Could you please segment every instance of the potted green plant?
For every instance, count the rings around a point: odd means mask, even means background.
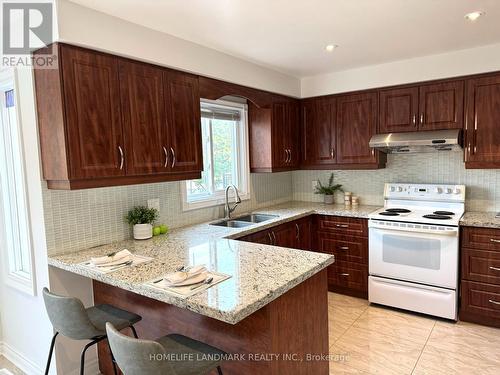
[[[330,176],[328,181],[328,185],[323,185],[319,179],[315,189],[315,194],[323,194],[324,196],[324,203],[327,204],[332,204],[334,201],[334,196],[337,191],[343,191],[342,186],[341,184],[333,184],[334,176],[333,172]]]
[[[152,237],[153,233],[153,223],[159,218],[159,213],[156,209],[143,206],[136,206],[131,209],[126,216],[126,220],[129,224],[133,226],[133,233],[134,239],[148,239]]]

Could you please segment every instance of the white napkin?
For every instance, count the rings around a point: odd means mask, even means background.
[[[133,255],[132,254],[129,250],[125,249],[123,250],[118,252],[112,256],[95,257],[91,258],[90,262],[94,265],[97,266],[111,266],[113,265],[127,262],[133,259]]]
[[[174,273],[169,274],[164,277],[164,282],[165,280],[168,284],[175,285],[181,283],[191,278],[194,278],[202,273],[206,273],[208,271],[204,265],[194,266],[190,268],[186,271],[178,271]]]

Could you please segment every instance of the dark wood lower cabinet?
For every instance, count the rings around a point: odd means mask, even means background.
[[[325,360],[307,360],[307,355],[327,356],[329,346],[328,337],[327,271],[323,270],[295,287],[246,318],[236,324],[230,324],[211,318],[165,303],[96,281],[93,282],[94,300],[96,304],[107,303],[141,315],[143,319],[136,326],[139,337],[145,339],[155,339],[171,333],[181,334],[217,347],[231,354],[244,355],[248,360],[223,362],[222,369],[225,375],[265,374],[274,375],[290,374],[303,375],[315,374],[320,375],[327,375],[329,370],[329,362]],[[98,343],[99,365],[101,373],[105,375],[113,374],[107,343]],[[294,354],[305,360],[249,360],[250,354],[262,355],[271,354]]]
[[[362,298],[367,298],[368,284],[368,265],[359,263],[336,260],[335,263],[328,268],[328,282],[330,291],[336,292]]]
[[[462,280],[461,287],[461,293],[460,320],[498,327],[500,327],[500,286],[498,285],[474,282],[470,281]]]

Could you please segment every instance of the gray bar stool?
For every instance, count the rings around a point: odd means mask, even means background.
[[[43,296],[47,312],[55,331],[51,344],[48,357],[45,373],[47,375],[49,370],[56,339],[59,334],[75,340],[92,340],[84,348],[81,354],[80,375],[84,374],[85,353],[88,348],[107,338],[105,323],[110,322],[119,330],[129,327],[137,339],[137,334],[133,325],[141,320],[141,316],[118,308],[111,305],[104,304],[86,308],[79,299],[72,297],[61,296],[51,293],[47,288],[43,288]],[[112,357],[115,375],[116,374],[115,361]]]
[[[209,345],[179,334],[171,334],[160,338],[155,341],[131,338],[122,334],[110,323],[106,323],[106,330],[113,355],[119,367],[125,375],[204,375],[215,369],[222,375],[220,365],[225,352]]]

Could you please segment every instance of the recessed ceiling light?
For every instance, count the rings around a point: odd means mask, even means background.
[[[481,11],[475,11],[470,13],[469,13],[465,15],[465,18],[470,21],[474,22],[475,21],[480,17],[484,15],[485,13]]]
[[[327,52],[331,52],[339,46],[334,44],[330,44],[326,46],[325,49]]]

